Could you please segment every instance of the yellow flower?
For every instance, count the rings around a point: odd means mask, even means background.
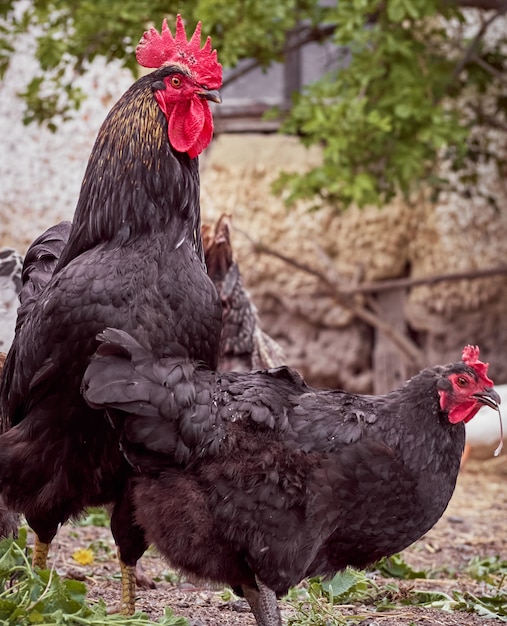
[[[77,550],[73,553],[72,557],[75,561],[81,565],[88,565],[94,562],[94,554],[92,550],[82,548]]]

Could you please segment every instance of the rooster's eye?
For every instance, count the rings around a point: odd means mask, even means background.
[[[466,377],[462,376],[461,376],[457,378],[457,382],[458,386],[462,387],[466,387],[468,384],[468,380]]]
[[[172,76],[170,80],[171,86],[174,88],[178,89],[182,86],[182,82],[180,77],[176,76]]]

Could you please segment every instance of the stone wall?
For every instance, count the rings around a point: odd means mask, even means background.
[[[370,326],[356,319],[330,296],[316,278],[269,255],[255,253],[252,239],[321,272],[330,272],[333,278],[346,284],[400,277],[422,277],[503,265],[507,245],[507,183],[493,179],[488,190],[497,198],[497,208],[479,199],[469,199],[449,194],[436,205],[426,201],[423,195],[410,207],[399,201],[383,208],[352,209],[342,214],[326,210],[308,212],[302,204],[291,210],[270,193],[270,185],[281,168],[301,170],[314,164],[319,157],[317,150],[305,150],[295,139],[276,136],[229,135],[218,137],[203,163],[202,186],[203,218],[213,220],[223,211],[233,215],[235,250],[247,284],[259,309],[264,328],[285,347],[288,362],[298,368],[314,384],[337,386],[363,392],[372,390],[375,333]],[[428,364],[457,360],[465,343],[480,344],[484,358],[490,361],[492,374],[498,382],[507,382],[507,356],[501,348],[507,344],[507,328],[502,322],[507,310],[507,275],[494,278],[448,282],[414,288],[407,292],[404,315],[408,331],[422,350],[423,360]]]

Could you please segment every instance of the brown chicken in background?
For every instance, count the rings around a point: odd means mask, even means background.
[[[231,242],[231,215],[222,214],[215,225],[203,224],[202,228],[203,244],[208,274],[215,284],[222,303],[222,327],[220,345],[220,355],[218,367],[219,371],[249,371],[255,369],[276,367],[285,364],[283,349],[268,335],[262,331],[256,307],[244,285],[240,270],[235,260]]]
[[[160,34],[153,28],[145,33],[136,50],[138,63],[155,71],[138,79],[113,107],[99,132],[87,166],[69,236],[51,278],[19,326],[4,367],[0,391],[3,434],[0,438],[0,492],[10,510],[23,514],[36,534],[34,565],[45,567],[48,549],[59,525],[89,506],[112,504],[111,528],[119,549],[122,572],[122,613],[134,611],[134,567],[146,547],[143,530],[136,525],[124,486],[131,469],[120,451],[118,434],[101,411],[91,409],[81,396],[82,377],[97,344],[96,334],[109,326],[122,328],[150,347],[157,346],[161,356],[175,344],[212,368],[217,366],[221,325],[221,306],[217,293],[205,270],[200,225],[198,155],[208,146],[214,132],[209,100],[219,102],[222,70],[209,38],[201,49],[201,24],[188,41],[182,19],[178,15],[174,37],[164,21]]]
[[[110,417],[122,434],[122,449],[136,472],[127,485],[136,507],[138,524],[173,567],[195,576],[230,586],[248,601],[259,626],[281,626],[277,599],[304,578],[316,575],[330,576],[349,565],[360,568],[406,548],[428,531],[440,519],[453,493],[465,440],[465,426],[484,405],[497,409],[500,400],[477,349],[467,345],[461,362],[425,369],[397,389],[381,397],[310,388],[295,371],[285,367],[264,371],[241,373],[212,371],[190,359],[155,355],[122,330],[108,329],[84,376],[83,396],[93,406],[107,408]]]

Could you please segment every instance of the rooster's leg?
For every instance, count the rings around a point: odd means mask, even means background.
[[[119,609],[119,613],[123,615],[132,615],[135,611],[136,577],[135,570],[135,566],[128,565],[123,562],[119,556],[120,560],[121,578],[121,597]]]
[[[35,539],[33,554],[32,559],[32,567],[38,567],[42,569],[47,569],[47,559],[51,543],[43,543],[36,534]]]
[[[131,498],[131,487],[127,485],[118,500],[114,504],[111,516],[111,530],[118,548],[118,554],[121,571],[121,599],[118,611],[124,615],[132,615],[135,611],[136,579],[136,564],[148,546],[145,539],[143,529],[136,524],[134,517],[134,508]]]
[[[34,546],[32,560],[32,566],[42,569],[47,569],[47,559],[51,544],[57,533],[61,520],[54,518],[49,511],[47,516],[42,517],[39,515],[31,515],[30,512],[25,512],[25,518],[28,524],[35,534]]]
[[[258,626],[282,626],[281,616],[277,601],[276,594],[266,586],[256,577],[257,589],[247,586],[242,587],[243,593],[250,606],[256,620]]]

